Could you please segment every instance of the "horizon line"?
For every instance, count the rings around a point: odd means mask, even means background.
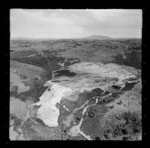
[[[92,36],[80,37],[72,37],[68,38],[70,37],[67,38],[63,37],[57,38],[48,37],[42,38],[38,37],[40,38],[28,37],[10,37],[10,40],[14,40],[21,39],[19,40],[24,39],[28,39],[37,40],[52,39],[58,40],[61,39],[85,39],[89,37],[107,37],[109,39],[142,39],[142,37],[112,37],[104,35],[90,35]]]

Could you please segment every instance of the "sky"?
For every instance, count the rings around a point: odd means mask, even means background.
[[[142,10],[138,9],[77,9],[79,10],[73,9],[10,9],[10,38],[33,38],[37,39],[46,38],[80,38],[95,35],[100,35],[112,37],[117,38],[141,38],[142,34]]]

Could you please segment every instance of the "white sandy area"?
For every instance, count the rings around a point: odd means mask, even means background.
[[[51,127],[53,127],[58,126],[58,122],[57,121],[60,113],[58,108],[56,106],[57,103],[61,103],[60,102],[62,98],[63,97],[72,91],[71,89],[61,86],[57,84],[50,83],[50,87],[51,91],[48,91],[49,88],[44,92],[40,98],[40,101],[34,104],[35,105],[41,105],[41,106],[38,111],[37,116],[43,120],[45,124]]]
[[[79,63],[69,66],[69,69],[72,71],[82,73],[86,73],[97,74],[102,77],[117,77],[121,79],[129,76],[131,76],[129,77],[135,76],[133,75],[129,72],[127,70],[123,69],[122,68],[120,65],[114,64],[111,63],[111,64],[94,63],[89,62],[81,62],[83,63]]]

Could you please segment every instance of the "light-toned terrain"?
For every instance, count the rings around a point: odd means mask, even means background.
[[[88,63],[81,63],[72,65],[68,68],[80,74],[81,71],[82,75],[84,72],[84,75],[76,76],[72,79],[65,77],[56,80],[60,82],[58,82],[54,83],[55,79],[46,82],[46,85],[48,85],[47,89],[40,98],[40,101],[33,105],[41,105],[37,113],[38,117],[42,119],[46,125],[51,127],[55,127],[59,125],[58,120],[58,118],[60,114],[59,110],[56,106],[57,103],[60,103],[61,99],[64,98],[68,99],[68,97],[70,101],[79,101],[73,98],[75,93],[79,92],[81,93],[85,91],[90,91],[95,88],[99,88],[103,90],[103,91],[107,91],[111,85],[121,85],[122,89],[124,87],[124,83],[128,81],[129,78],[136,78],[137,76],[134,68],[133,70],[134,74],[122,68],[121,66],[113,64],[109,64],[105,65],[100,63],[90,63],[86,62]],[[112,83],[112,81],[103,83],[104,84],[101,83],[103,78],[118,78],[119,81],[117,82]],[[78,125],[80,126],[76,126],[72,129],[70,134],[77,135],[73,133],[79,131],[80,127],[82,123],[83,118]],[[67,124],[71,122],[69,121],[74,119],[68,117],[67,120],[68,120]],[[100,80],[100,82],[95,84],[94,80]],[[119,110],[119,108],[115,106],[114,110]],[[132,104],[138,108],[137,104]],[[125,95],[120,97],[125,98]],[[130,103],[130,100],[126,102]],[[121,109],[122,110],[123,109],[120,105]],[[84,114],[85,112],[87,110],[84,110]],[[77,128],[79,130],[74,130]],[[133,108],[132,105],[131,108]]]

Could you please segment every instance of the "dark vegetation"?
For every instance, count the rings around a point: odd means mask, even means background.
[[[31,141],[33,139],[34,141],[35,137],[37,138],[35,139],[38,139],[38,137],[36,137],[37,135],[37,131],[33,128],[34,124],[34,122],[33,122],[29,119],[27,120],[26,120],[21,128],[23,133],[25,136],[26,137],[28,137]]]
[[[11,59],[16,58],[26,58],[24,57],[28,56],[35,54],[38,54],[38,51],[36,49],[24,50],[20,50],[22,49],[16,51],[14,50],[11,54],[10,52],[10,57]]]
[[[99,88],[96,88],[92,90],[92,93],[99,95],[101,95],[103,92],[104,91]]]
[[[13,40],[11,42],[11,48],[27,47],[31,46],[32,48],[30,49],[36,49],[36,47],[40,47],[42,49],[43,49],[42,47],[44,47],[46,51],[47,50],[55,51],[56,48],[56,50],[63,49],[73,48],[82,47],[104,47],[112,49],[118,49],[122,48],[123,49],[132,51],[133,50],[141,50],[141,39],[137,39],[121,40],[77,40],[67,39],[65,40],[59,40],[51,41],[53,40],[45,41],[31,41]]]
[[[39,98],[43,93],[46,89],[47,88],[42,85],[45,83],[45,79],[44,81],[45,78],[42,79],[44,80],[39,80],[35,81],[37,80],[32,80],[33,82],[33,86],[28,90],[30,91],[22,92],[18,94],[18,91],[17,90],[13,91],[10,91],[10,96],[13,96],[20,99],[20,100],[25,102],[25,101],[29,100],[35,102],[39,101]]]
[[[87,99],[91,101],[96,99],[96,97],[100,97],[103,91],[99,88],[95,88],[97,89],[93,89],[92,91],[86,92],[82,94],[80,95],[82,95]]]
[[[114,117],[114,121],[110,122],[105,128],[103,134],[105,138],[106,139],[110,139],[110,134],[113,138],[117,138],[119,136],[126,136],[130,135],[131,136],[142,132],[142,128],[140,116],[138,113],[132,112],[132,114],[129,110],[129,112],[125,112],[121,114],[117,115]],[[126,139],[127,140],[125,137],[124,140]],[[123,121],[125,122],[120,122]]]
[[[122,87],[116,85],[114,85],[111,87],[118,90]]]
[[[74,76],[77,74],[73,72],[71,72],[68,70],[59,70],[54,73],[57,75],[54,75],[59,77],[60,76],[71,76],[69,77]]]
[[[102,99],[100,96],[98,102],[99,105],[103,105],[113,102],[118,98],[122,95],[120,94],[122,94],[124,93],[120,91],[118,92],[113,92],[111,96],[107,96]],[[110,92],[109,91],[109,93],[110,93]]]
[[[34,102],[38,102],[39,100],[39,98],[43,93],[46,89],[47,88],[43,86],[43,83],[36,81],[33,83],[33,87],[31,87],[29,91],[23,92],[19,94],[17,94],[16,98],[17,96],[20,100],[25,101],[30,100]]]
[[[107,107],[104,105],[98,105],[96,104],[88,108],[87,112],[87,116],[90,118],[100,118],[98,117],[103,116],[103,114],[104,114],[108,111],[108,107]]]
[[[40,67],[46,70],[46,72],[42,75],[42,79],[51,79],[52,75],[52,71],[56,70],[61,68],[61,66],[57,64],[60,62],[60,63],[64,62],[65,59],[61,57],[58,57],[54,56],[54,54],[50,51],[41,51],[44,53],[38,53],[37,51],[33,50],[29,51],[31,50],[24,51],[26,50],[21,50],[23,51],[16,51],[12,53],[10,58],[13,60],[23,63],[29,64]],[[26,57],[33,54],[34,53],[35,55],[31,57]]]
[[[123,43],[127,45],[128,45],[129,50],[141,50],[142,43],[141,40],[135,39],[131,39],[133,40],[123,40],[118,42]]]
[[[95,137],[95,140],[101,140],[101,138],[99,137]]]
[[[23,56],[18,56],[20,55],[16,56],[16,55],[10,58],[13,60],[24,63],[29,64],[43,68],[46,70],[51,71],[55,70],[60,68],[60,65],[59,67],[58,62],[63,62],[64,60],[65,59],[60,57],[56,57],[54,56],[49,54],[45,56],[44,56],[40,54],[36,54],[35,56],[31,57],[27,57],[23,55],[24,54],[24,51],[22,51],[23,53],[20,53],[19,51],[19,54],[23,54],[21,55]],[[14,52],[14,54],[18,54],[18,50],[17,52],[16,50],[16,52]]]
[[[12,96],[17,98],[18,94],[18,90],[14,90],[16,91],[10,91],[9,95],[10,93],[10,97],[12,97]]]
[[[130,83],[126,82],[125,87],[121,90],[124,91],[128,91],[132,89],[135,85],[136,84],[138,83],[136,82]]]
[[[10,116],[9,116],[11,120],[14,120],[18,118],[13,114],[10,114]]]
[[[124,93],[124,89],[123,91],[117,90],[121,87],[115,86],[114,86],[116,91],[107,91],[103,94],[102,95],[103,91],[99,88],[93,89],[92,91],[88,92],[86,92],[80,95],[87,99],[91,102],[94,101],[94,103],[97,98],[98,100],[98,104],[101,105],[105,105],[109,103],[113,102],[118,98]],[[112,93],[109,97],[108,94],[109,94]]]
[[[90,110],[88,111],[88,115],[90,118],[94,118],[96,114],[96,109],[94,110]]]
[[[107,59],[102,57],[103,53],[106,56],[107,53],[108,57],[113,56],[114,60],[112,62],[120,64],[124,64],[130,66],[132,66],[139,69],[141,68],[141,55],[142,57],[141,50],[141,43],[142,45],[141,39],[137,39],[115,40],[81,40],[66,39],[62,40],[56,40],[34,41],[22,40],[24,41],[18,40],[12,40],[11,43],[11,48],[10,50],[14,49],[14,52],[11,52],[11,58],[15,59],[18,61],[35,65],[47,69],[51,68],[50,67],[48,63],[49,63],[55,67],[56,65],[55,63],[61,62],[61,60],[65,60],[58,54],[63,52],[68,53],[69,51],[70,55],[70,58],[68,57],[66,58],[70,59],[71,59],[71,56],[75,56],[73,58],[77,60],[72,63],[70,62],[71,60],[69,60],[65,63],[65,66],[78,62],[82,59],[79,58],[87,57],[88,60],[88,58],[96,55],[97,61],[107,62]],[[38,55],[36,51],[43,51],[47,58],[45,60],[45,55],[44,57],[38,53]],[[35,57],[24,57],[32,54],[37,54]],[[100,59],[98,59],[98,55],[100,55]],[[128,58],[124,58],[124,54],[126,57]],[[102,51],[102,53],[100,52],[98,51]],[[16,48],[17,52],[15,50]]]
[[[12,86],[10,93],[12,94],[16,94],[17,91],[18,93],[18,86]]]
[[[14,126],[16,127],[21,125],[22,124],[22,120],[18,118],[14,119]]]
[[[141,64],[142,58],[142,54],[139,50],[137,51],[132,50],[131,52],[125,54],[127,58],[125,59],[122,58],[124,57],[120,54],[119,53],[116,57],[116,63],[122,65],[120,64],[130,66],[132,67],[135,67],[137,69],[141,69],[142,63]]]
[[[44,121],[39,118],[34,117],[33,119],[38,123],[45,126],[45,123],[43,122]]]

